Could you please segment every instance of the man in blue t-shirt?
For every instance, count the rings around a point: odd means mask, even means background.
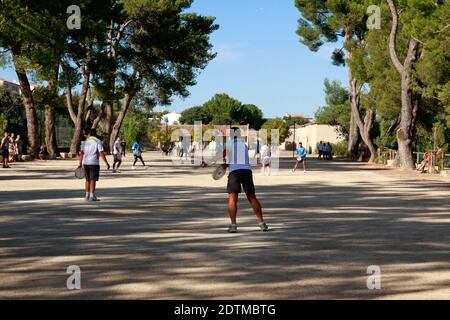
[[[263,217],[261,205],[256,196],[255,188],[253,180],[252,168],[250,164],[248,147],[242,140],[239,128],[233,127],[230,133],[230,140],[224,151],[224,156],[229,168],[229,172],[227,189],[229,196],[228,208],[231,221],[231,224],[228,230],[229,233],[237,233],[237,206],[238,196],[242,191],[241,184],[258,220],[260,229],[265,232],[270,230],[265,222]]]
[[[295,165],[293,170],[294,174],[298,168],[299,163],[302,163],[303,165],[305,175],[306,173],[306,164],[307,152],[305,146],[304,148],[302,144],[301,141],[296,149],[297,157]]]
[[[140,141],[136,141],[132,146],[132,150],[134,158],[134,162],[132,168],[134,170],[135,170],[135,166],[138,160],[140,160],[145,169],[146,166],[145,163],[142,157],[142,145],[138,142]]]

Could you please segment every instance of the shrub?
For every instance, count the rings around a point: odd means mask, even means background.
[[[345,156],[347,153],[347,149],[348,143],[345,141],[340,142],[335,144],[332,144],[333,150],[334,155],[337,156]]]

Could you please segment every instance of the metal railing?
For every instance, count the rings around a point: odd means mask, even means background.
[[[416,155],[416,162],[419,166],[423,162],[426,154],[429,154],[428,164],[425,171],[429,173],[440,173],[440,172],[450,168],[450,154],[446,154],[442,151],[430,151],[426,152],[414,152],[414,155]]]
[[[395,159],[397,155],[397,150],[390,149],[386,148],[380,147],[377,152],[377,162],[386,165],[391,161]]]
[[[428,163],[427,163],[425,171],[429,173],[439,173],[444,170],[450,170],[450,154],[446,154],[442,151],[428,151],[426,152],[415,152],[413,153],[416,159],[416,162],[418,166],[423,162],[426,153],[429,155]],[[383,164],[387,165],[396,158],[398,150],[396,150],[385,148],[379,148],[377,152],[377,162]]]

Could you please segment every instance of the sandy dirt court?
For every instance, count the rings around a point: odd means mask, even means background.
[[[13,164],[12,169],[0,170],[0,299],[65,299],[450,299],[450,178],[401,172],[383,167],[339,161],[330,162],[309,160],[310,171],[305,175],[301,172],[294,174],[290,171],[292,162],[286,153],[277,176],[265,177],[255,168],[255,182],[267,221],[272,230],[267,233],[260,232],[253,214],[244,196],[239,202],[240,233],[232,235],[225,232],[229,223],[226,207],[225,179],[213,182],[210,168],[203,169],[186,165],[176,166],[158,153],[145,153],[144,158],[151,167],[131,170],[131,157],[126,158],[120,174],[103,171],[98,190],[99,203],[84,202],[83,181],[74,179],[73,172],[78,162],[71,160],[47,161]],[[66,286],[66,268],[74,264],[81,268],[81,290],[69,291]],[[380,266],[382,289],[372,290],[367,289],[367,267]]]

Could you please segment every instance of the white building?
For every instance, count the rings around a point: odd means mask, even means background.
[[[294,140],[294,135],[296,146],[300,142],[302,142],[303,146],[307,149],[309,153],[318,153],[317,147],[320,141],[326,142],[334,144],[344,141],[344,137],[341,136],[338,131],[339,127],[323,124],[311,123],[304,125],[295,127],[295,135],[294,132],[294,126],[290,126],[290,135],[288,139],[286,139],[286,143],[291,145]]]
[[[175,125],[179,124],[179,121],[181,117],[181,113],[171,112],[166,114],[162,117],[161,122],[163,124],[171,125]]]

